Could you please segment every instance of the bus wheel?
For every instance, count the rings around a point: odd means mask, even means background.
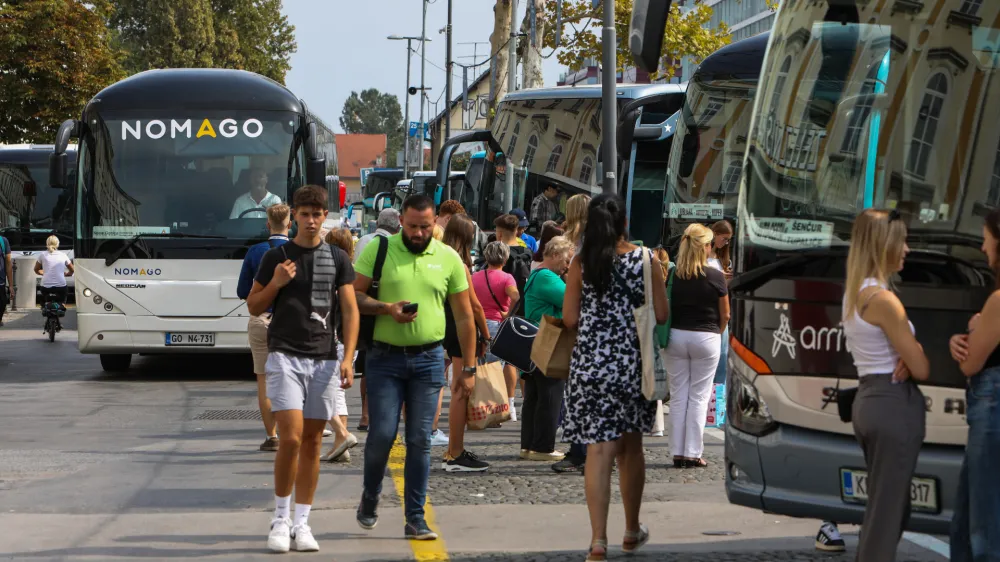
[[[100,354],[100,359],[103,370],[112,373],[126,372],[129,368],[131,362],[132,356],[131,354]]]

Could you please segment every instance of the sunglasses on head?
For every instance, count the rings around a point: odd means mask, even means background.
[[[888,222],[892,222],[897,221],[902,219],[901,215],[898,209],[891,209],[888,214]]]

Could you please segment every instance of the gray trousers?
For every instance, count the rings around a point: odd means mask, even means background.
[[[862,376],[852,412],[854,431],[863,451],[868,471],[867,488],[869,500],[864,514],[857,553],[857,562],[893,562],[896,558],[897,547],[910,513],[911,481],[925,434],[925,399],[917,385],[911,381],[893,385],[890,374]]]

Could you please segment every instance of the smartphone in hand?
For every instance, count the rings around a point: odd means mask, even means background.
[[[408,314],[415,314],[418,310],[418,303],[410,303],[405,305],[401,309],[403,313]]]

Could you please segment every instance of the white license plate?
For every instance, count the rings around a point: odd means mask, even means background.
[[[940,512],[937,480],[933,478],[919,477],[913,477],[910,486],[911,511],[936,513]],[[865,471],[852,469],[840,468],[842,498],[845,502],[852,503],[866,504],[868,499],[868,476]]]
[[[170,346],[215,346],[215,333],[165,333],[165,345]]]

